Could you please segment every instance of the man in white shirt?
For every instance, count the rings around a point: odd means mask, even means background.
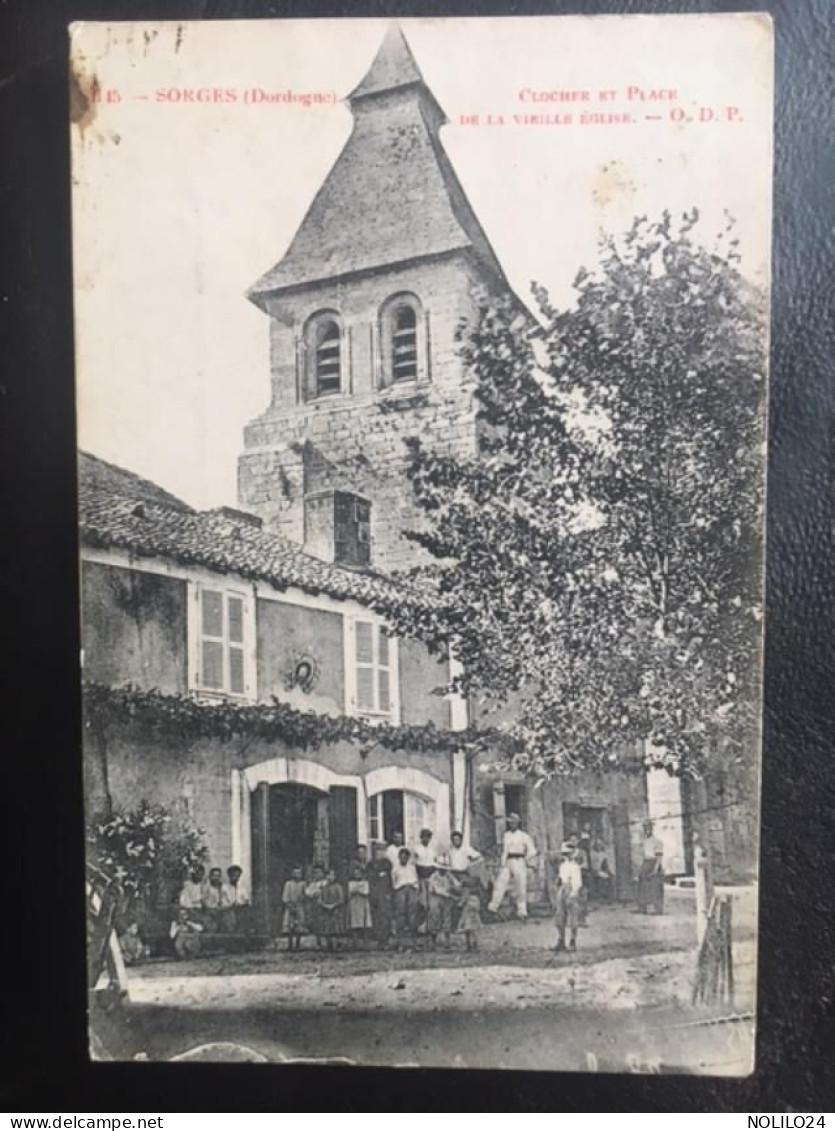
[[[451,845],[445,856],[444,861],[454,873],[460,877],[468,873],[471,864],[482,859],[481,854],[473,848],[463,846],[463,837],[461,832],[456,831],[451,834]]]
[[[392,868],[392,884],[394,895],[394,904],[397,941],[415,934],[417,925],[416,918],[418,899],[418,873],[410,852],[406,847],[400,847],[397,861]]]
[[[643,859],[638,879],[638,907],[644,914],[648,913],[650,906],[655,914],[663,914],[664,896],[663,842],[654,835],[654,827],[652,821],[644,821]]]
[[[205,868],[199,864],[194,864],[181,890],[178,901],[180,907],[189,912],[189,918],[199,922],[202,930],[203,918],[203,899],[205,887]]]
[[[391,841],[387,846],[385,850],[385,857],[390,863],[393,869],[397,865],[400,850],[404,847],[404,838],[401,832],[397,831],[392,834]]]
[[[567,927],[570,933],[568,950],[576,951],[577,929],[580,921],[581,897],[583,886],[582,869],[577,859],[575,846],[570,842],[563,842],[561,849],[561,860],[558,871],[558,885],[556,895],[556,908],[555,919],[557,931],[557,942],[555,950],[559,952],[566,949],[565,936]]]
[[[491,900],[488,906],[489,911],[497,913],[508,888],[515,901],[517,917],[523,922],[527,920],[527,879],[528,867],[537,854],[535,845],[531,837],[520,828],[521,822],[518,814],[510,813],[507,819],[507,828],[503,837],[500,869],[495,881]]]
[[[221,902],[223,925],[224,929],[228,934],[243,930],[248,922],[249,896],[245,886],[241,881],[242,869],[236,865],[232,865],[227,870],[227,881],[223,886],[221,893]]]

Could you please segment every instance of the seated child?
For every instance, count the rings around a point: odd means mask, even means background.
[[[291,877],[285,882],[282,893],[283,915],[282,928],[288,939],[288,951],[300,950],[302,937],[305,932],[305,896],[306,890],[301,866],[297,866],[292,869]]]
[[[120,938],[121,949],[126,966],[134,965],[141,962],[149,956],[149,949],[140,937],[138,923],[133,921],[128,924],[124,934]]]
[[[201,943],[200,934],[204,929],[203,924],[197,921],[186,908],[179,907],[176,918],[172,921],[169,934],[173,942],[175,952],[180,959],[185,959],[199,954],[201,950]]]

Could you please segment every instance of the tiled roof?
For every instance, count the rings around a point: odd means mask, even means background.
[[[79,482],[80,488],[93,487],[104,488],[119,496],[147,501],[154,501],[187,511],[192,509],[186,503],[154,483],[132,472],[85,452],[80,452],[78,466]]]
[[[424,81],[399,28],[391,28],[367,75],[349,98],[355,117],[353,132],[314,199],[283,258],[254,284],[247,296],[260,307],[268,294],[349,274],[449,252],[470,250],[505,287],[504,274],[437,135],[444,116]],[[395,108],[389,103],[394,90],[401,92]]]
[[[224,574],[234,573],[252,580],[263,581],[283,590],[292,586],[314,595],[322,593],[338,599],[352,599],[383,612],[417,595],[382,574],[339,567],[308,555],[295,544],[276,534],[264,530],[243,516],[234,519],[226,508],[198,512],[175,498],[148,481],[83,453],[80,458],[79,521],[82,546],[120,549],[138,557],[159,557],[186,566],[198,566]]]

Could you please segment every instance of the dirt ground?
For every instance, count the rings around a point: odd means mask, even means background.
[[[664,917],[643,917],[624,907],[594,909],[580,935],[577,955],[554,954],[555,931],[550,920],[490,924],[482,928],[478,952],[466,952],[457,939],[450,948],[322,953],[311,947],[291,956],[284,948],[252,954],[150,964],[130,971],[132,1037],[116,1055],[171,1056],[205,1041],[240,1041],[269,1060],[341,1058],[363,1063],[529,1067],[595,1070],[746,1072],[750,1067],[754,1008],[756,891],[734,888],[734,953],[737,991],[733,1009],[695,1009],[689,1004],[695,961],[694,906],[692,892],[670,892]],[[570,1030],[561,1030],[557,1020],[570,1018]]]

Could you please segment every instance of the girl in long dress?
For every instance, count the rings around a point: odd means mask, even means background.
[[[344,932],[344,911],[345,895],[342,887],[337,880],[335,873],[332,869],[327,872],[324,883],[319,894],[320,924],[321,934],[325,941],[326,948],[333,951],[336,947],[337,937]]]
[[[312,874],[304,889],[304,896],[303,913],[307,930],[315,936],[317,945],[321,950],[323,933],[322,926],[321,892],[325,882],[325,872],[323,866],[319,864],[314,864],[312,870]]]
[[[347,927],[352,938],[361,942],[365,942],[372,925],[370,903],[370,885],[361,863],[356,863],[353,868],[352,878],[348,881]]]
[[[467,882],[464,887],[461,906],[461,912],[459,917],[457,931],[464,934],[467,950],[478,950],[478,941],[477,937],[482,925],[481,914],[481,901],[477,890],[471,882]]]

